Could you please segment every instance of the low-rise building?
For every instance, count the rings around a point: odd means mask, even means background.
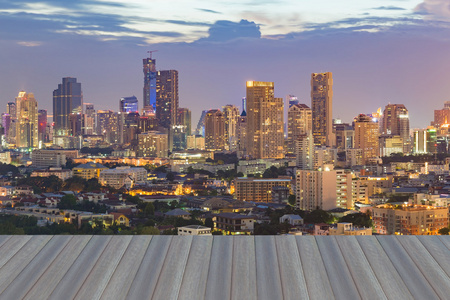
[[[372,228],[368,228],[362,227],[363,228],[353,226],[353,223],[343,222],[342,223],[338,223],[337,222],[336,227],[330,227],[329,230],[329,235],[372,235]]]
[[[86,180],[88,180],[92,178],[97,178],[97,180],[100,176],[100,172],[104,170],[107,170],[108,168],[101,164],[92,162],[88,162],[90,163],[82,164],[77,166],[72,169],[73,176],[77,176],[81,177]]]
[[[291,181],[290,177],[268,178],[257,179],[253,178],[239,177],[235,179],[235,189],[237,200],[245,201],[266,202],[272,202],[272,191],[274,187],[287,187],[289,190],[289,195],[291,192]]]
[[[248,216],[235,213],[222,213],[217,215],[213,219],[215,228],[220,231],[227,235],[245,235],[253,233],[255,220],[254,216]]]
[[[413,205],[405,204],[401,205],[383,204],[373,208],[372,213],[375,232],[379,234],[415,235],[437,235],[440,228],[448,227],[448,218],[449,212],[448,207],[435,207],[424,205]]]
[[[118,167],[114,169],[109,169],[101,171],[99,178],[99,183],[105,186],[109,185],[114,188],[119,189],[125,186],[128,189],[132,187],[138,183],[145,183],[147,179],[147,172],[145,168],[139,167],[132,167],[126,166],[124,167]]]
[[[56,167],[60,167],[65,166],[67,158],[78,158],[78,150],[64,150],[42,149],[39,150],[33,150],[32,155],[31,153],[33,167],[40,168]]]
[[[280,223],[283,223],[288,222],[290,225],[295,226],[299,226],[304,224],[304,221],[302,217],[298,215],[292,214],[286,214],[279,218]]]
[[[72,177],[72,171],[69,169],[64,169],[60,167],[51,167],[48,169],[43,169],[35,170],[31,173],[30,177],[48,177],[53,175],[58,177],[59,178],[63,181]]]
[[[211,232],[211,228],[199,225],[187,225],[189,226],[179,227],[178,228],[178,232],[177,230],[178,235],[184,236],[185,235],[212,235]]]

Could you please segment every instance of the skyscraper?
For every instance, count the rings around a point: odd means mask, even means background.
[[[96,129],[97,134],[104,136],[104,140],[108,143],[118,143],[119,136],[118,131],[118,114],[110,110],[104,111],[100,109],[97,113],[97,131]]]
[[[284,124],[283,119],[284,115],[283,102],[283,98],[274,98],[274,82],[268,82],[247,81],[247,111],[247,153],[252,159],[267,158],[284,158]]]
[[[28,93],[21,91],[16,99],[17,116],[16,133],[16,148],[37,148],[39,139],[38,138],[38,113],[37,102],[34,97],[33,93]]]
[[[243,99],[243,109],[241,114],[238,120],[237,128],[238,140],[238,149],[237,154],[238,158],[244,158],[247,154],[247,115],[245,109],[245,102]]]
[[[312,111],[307,105],[303,104],[293,104],[289,106],[288,113],[288,153],[294,153],[295,145],[296,141],[300,135],[303,135],[312,130]]]
[[[191,135],[191,111],[187,108],[178,108],[178,115],[177,119],[178,121],[178,125],[184,126],[186,128],[185,131],[187,135]]]
[[[95,122],[96,118],[96,113],[94,108],[94,104],[87,104],[86,102],[83,124],[84,131],[83,129],[84,134],[89,135],[94,135],[96,132],[96,126]]]
[[[55,124],[54,129],[54,134],[58,136],[69,135],[71,126],[70,123],[70,114],[81,114],[83,111],[83,97],[81,87],[81,83],[78,83],[76,78],[66,77],[62,79],[62,84],[58,84],[58,88],[53,91],[53,119]]]
[[[177,124],[177,117],[179,101],[178,92],[178,71],[174,70],[165,70],[157,72],[156,85],[156,116],[159,121],[160,125],[166,128],[170,128],[172,126]]]
[[[207,150],[225,150],[225,119],[224,115],[221,111],[217,109],[213,109],[208,111],[205,117],[205,146]]]
[[[238,147],[238,135],[237,128],[240,115],[239,108],[233,105],[226,105],[222,107],[225,120],[225,149],[232,151],[237,151]]]
[[[132,97],[122,97],[119,102],[119,112],[138,112],[138,99],[134,96],[130,96]]]
[[[48,137],[46,133],[47,123],[47,110],[43,109],[39,109],[38,112],[38,128],[39,142],[45,143],[48,142]]]
[[[410,153],[410,146],[411,142],[409,128],[409,118],[408,111],[403,104],[387,104],[382,116],[381,133],[386,135],[390,135],[392,136],[396,135],[400,136],[403,140],[403,153]]]
[[[205,117],[208,110],[203,110],[198,122],[196,129],[196,135],[200,135],[204,137],[205,135]]]
[[[378,123],[374,122],[372,118],[361,113],[355,120],[354,124],[355,132],[354,148],[358,149],[362,149],[363,157],[363,161],[365,164],[369,161],[378,157],[379,155],[379,138]]]
[[[144,58],[143,61],[144,82],[143,95],[143,104],[144,108],[150,107],[155,113],[156,109],[156,83],[157,79],[156,64],[156,60],[151,58]]]
[[[311,98],[312,120],[312,127],[315,145],[320,145],[333,146],[334,140],[332,129],[332,102],[333,92],[332,88],[333,84],[332,74],[330,71],[325,73],[312,73],[311,78]]]

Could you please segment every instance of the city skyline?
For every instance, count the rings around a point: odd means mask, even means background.
[[[143,15],[134,8],[138,5],[145,9],[147,4],[136,1],[124,3],[117,1],[108,2],[88,1],[75,4],[51,2],[29,3],[1,3],[0,8],[0,21],[8,30],[0,40],[2,51],[0,58],[4,63],[0,86],[3,108],[21,90],[33,92],[39,100],[40,108],[51,110],[51,92],[60,78],[70,76],[82,81],[85,100],[95,104],[97,109],[115,109],[110,103],[115,102],[125,95],[137,95],[142,106],[142,60],[149,50],[159,50],[152,55],[157,61],[157,70],[179,70],[180,92],[180,107],[191,108],[193,123],[199,119],[202,110],[219,108],[227,104],[240,105],[240,100],[245,94],[245,82],[249,80],[268,81],[277,83],[277,98],[291,94],[296,95],[301,103],[309,104],[309,77],[312,72],[333,71],[334,84],[333,117],[348,122],[360,113],[369,113],[389,103],[404,103],[410,112],[411,128],[425,128],[433,118],[433,109],[439,109],[448,98],[449,88],[432,79],[431,73],[443,78],[450,77],[450,70],[445,69],[445,62],[450,60],[448,34],[448,11],[444,9],[445,1],[401,1],[392,6],[392,1],[367,1],[355,4],[344,10],[345,5],[322,0],[314,4],[295,5],[288,0],[275,10],[274,3],[264,2],[254,7],[249,3],[238,4],[244,13],[238,14],[223,5],[213,2],[205,9],[196,1],[184,2],[172,10],[163,5],[157,9],[165,12],[141,28],[143,19],[131,17]],[[421,107],[426,100],[430,108],[424,111]],[[186,12],[177,15],[178,9],[185,9],[187,4]],[[181,19],[189,12],[189,18]],[[209,107],[203,107],[206,101]]]

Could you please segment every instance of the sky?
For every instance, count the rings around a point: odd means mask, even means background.
[[[135,95],[142,105],[143,82],[142,59],[148,55],[147,51],[158,50],[152,54],[159,70],[175,69],[179,71],[180,107],[188,107],[192,112],[192,124],[194,129],[202,110],[220,108],[227,104],[241,106],[241,98],[245,96],[245,81],[250,80],[275,82],[275,96],[284,98],[289,94],[296,95],[302,103],[310,105],[310,82],[311,72],[333,72],[333,117],[349,122],[360,113],[371,113],[391,102],[404,104],[409,111],[411,128],[424,128],[433,120],[434,109],[441,109],[450,98],[450,7],[449,0],[340,0],[240,0],[203,1],[183,0],[84,0],[10,1],[0,0],[0,112],[5,111],[7,102],[13,101],[20,90],[34,93],[40,107],[52,114],[52,93],[64,77],[76,77],[82,85],[85,103],[93,103],[96,109],[110,109],[118,111],[120,97]]]

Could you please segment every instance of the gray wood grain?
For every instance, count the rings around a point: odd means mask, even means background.
[[[303,272],[303,266],[302,266],[295,237],[291,235],[287,235],[283,236],[275,236],[275,242],[280,272],[281,284],[282,284],[284,299],[309,299],[306,283]]]
[[[74,298],[78,300],[89,299],[100,299],[101,296],[115,270],[127,248],[133,236],[113,236],[101,255],[95,263],[89,274],[85,279],[84,282]]]
[[[36,236],[32,238],[17,251],[0,270],[0,292],[3,292],[7,287],[34,258],[44,247],[48,243],[52,236]]]
[[[255,236],[256,260],[257,291],[258,299],[283,299],[283,291],[281,283],[280,273],[274,236]]]
[[[50,295],[58,284],[66,274],[92,237],[93,236],[73,236],[66,246],[52,262],[51,264],[40,277],[37,281],[24,297],[27,300],[43,300],[48,299]]]
[[[334,236],[317,236],[316,238],[319,249],[333,290],[334,296],[338,299],[359,299],[360,295],[356,287],[349,270]]]
[[[207,285],[205,295],[205,299],[230,299],[231,291],[232,257],[233,259],[233,238],[230,236],[213,236],[213,240],[212,249],[209,268]]]
[[[344,236],[336,239],[344,259],[348,267],[359,293],[363,299],[387,299],[387,298],[379,282],[356,239],[355,236]]]
[[[213,238],[205,236],[194,236],[189,254],[180,289],[178,295],[178,299],[181,300],[202,299],[205,295],[207,279],[208,279],[208,271],[210,262]]]
[[[439,237],[417,236],[417,237],[422,244],[438,263],[442,268],[446,272],[447,276],[450,276],[450,259],[449,261],[450,254],[450,250],[444,245]]]
[[[254,236],[233,236],[233,250],[231,284],[231,299],[249,299],[247,300],[257,299],[256,266],[255,247]]]
[[[441,267],[417,238],[416,236],[398,236],[397,239],[409,255],[416,265],[425,276],[427,281],[433,288],[436,293],[441,299],[445,299],[446,297],[450,296],[450,279]],[[434,238],[435,237],[430,237],[430,240]]]
[[[446,236],[438,236],[438,237],[445,246],[446,244],[446,246],[450,251],[450,236],[444,235]]]
[[[0,235],[0,251],[1,253],[1,248],[11,237],[12,236],[4,235]]]
[[[178,296],[183,276],[190,250],[193,236],[181,236],[172,240],[159,277],[158,282],[152,295],[152,299],[176,299]]]
[[[439,299],[439,298],[415,264],[398,241],[395,236],[377,236],[377,238],[392,263],[400,275],[413,296],[417,299]]]
[[[26,293],[45,271],[59,254],[67,245],[72,238],[72,236],[54,236],[30,262],[6,289],[1,293],[1,297],[7,299],[22,299]]]
[[[2,267],[28,242],[31,238],[31,236],[10,236],[7,243],[3,245],[0,249],[0,273]]]
[[[355,237],[364,253],[364,254],[368,261],[372,270],[376,276],[378,281],[381,285],[386,296],[390,299],[396,299],[403,300],[414,299],[410,292],[382,247],[376,238],[371,236],[357,236]]]
[[[49,299],[73,299],[82,285],[109,242],[110,242],[112,236],[93,236],[89,242],[69,269],[68,271],[49,296]]]
[[[128,292],[139,269],[152,237],[147,235],[142,235],[140,236],[133,236],[128,247],[110,280],[101,297],[101,299],[107,300],[112,299],[125,299]]]
[[[127,295],[127,299],[150,299],[156,286],[158,279],[160,273],[172,239],[172,236],[153,236],[146,253],[130,288]]]
[[[304,273],[308,291],[309,297],[311,299],[323,300],[324,299],[334,299],[334,295],[331,286],[318,246],[316,242],[316,238],[312,236],[296,236],[296,240]]]

